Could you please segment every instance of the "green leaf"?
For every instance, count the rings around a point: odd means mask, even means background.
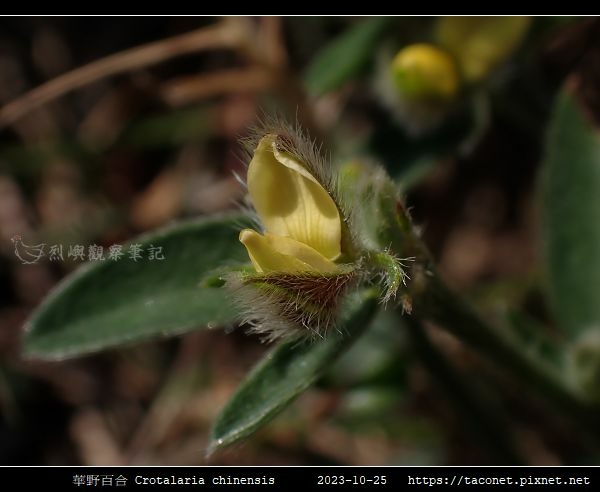
[[[241,384],[232,398],[221,412],[213,428],[210,451],[229,445],[248,436],[270,421],[307,388],[326,370],[341,353],[351,345],[366,328],[375,314],[377,306],[377,298],[373,291],[366,291],[351,297],[345,305],[343,323],[341,329],[342,333],[332,333],[325,340],[314,342],[304,342],[292,341],[281,344],[265,357]]]
[[[542,191],[544,222],[544,234],[551,301],[559,322],[570,337],[574,338],[590,328],[600,329],[600,133],[584,115],[573,96],[567,91],[563,91],[556,102],[555,110],[548,137],[542,179]]]
[[[338,359],[324,378],[327,386],[341,386],[345,388],[353,388],[369,386],[393,386],[396,393],[403,393],[408,392],[408,368],[411,363],[411,354],[408,349],[405,330],[400,329],[397,317],[391,310],[380,310],[371,322],[369,330],[344,354]]]
[[[145,252],[141,260],[133,261],[127,254],[118,261],[108,260],[95,262],[82,267],[63,281],[47,298],[28,321],[24,347],[25,353],[30,356],[53,359],[79,355],[126,343],[148,339],[160,335],[174,335],[200,327],[233,322],[236,312],[231,304],[229,292],[210,279],[218,275],[218,269],[248,261],[245,251],[239,244],[237,230],[247,222],[241,215],[216,218],[201,219],[179,224],[159,232],[144,236],[133,242],[141,245]],[[162,247],[164,260],[148,260],[148,247]]]
[[[360,71],[366,65],[368,61],[374,59],[374,49],[380,37],[392,18],[386,17],[374,17],[362,21],[348,29],[319,52],[308,67],[304,77],[306,88],[311,95],[319,95],[337,88]]]

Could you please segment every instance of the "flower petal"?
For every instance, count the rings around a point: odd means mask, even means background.
[[[276,135],[270,134],[261,139],[250,163],[248,171],[248,187],[251,198],[261,220],[267,231],[275,236],[284,236],[309,246],[330,260],[334,260],[341,255],[341,220],[337,206],[329,194],[301,162],[289,153],[279,151],[276,146]]]
[[[254,266],[259,273],[274,272],[307,272],[330,273],[334,272],[338,269],[337,265],[312,248],[293,239],[269,234],[262,235],[251,229],[243,229],[240,234],[240,240],[246,248]]]
[[[312,270],[322,273],[331,273],[336,271],[340,268],[334,262],[328,259],[316,250],[305,244],[290,238],[282,236],[276,236],[266,232],[265,237],[270,244],[274,249],[282,254],[292,256],[296,258],[311,267]]]

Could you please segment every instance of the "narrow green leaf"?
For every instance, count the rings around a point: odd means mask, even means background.
[[[376,312],[377,300],[373,292],[369,291],[351,297],[344,310],[343,334],[337,333],[332,334],[322,341],[301,343],[294,341],[283,343],[273,350],[248,376],[222,411],[215,424],[212,433],[211,452],[247,437],[270,421],[307,388],[329,367],[337,357],[355,341],[368,325]]]
[[[549,274],[549,287],[553,308],[561,325],[570,337],[574,338],[591,328],[600,329],[600,133],[584,115],[573,96],[564,90],[557,100],[548,138],[542,178],[542,191],[547,269]]]
[[[350,78],[355,75],[366,65],[368,61],[374,59],[374,49],[381,35],[392,18],[386,17],[374,17],[362,21],[356,25],[351,27],[323,48],[315,57],[307,69],[304,77],[306,88],[311,95],[319,95],[339,87]]]
[[[236,231],[245,220],[240,215],[217,218],[201,219],[179,224],[158,232],[141,237],[131,244],[139,244],[144,251],[142,259],[135,261],[128,257],[128,248],[122,248],[126,255],[117,261],[111,260],[98,261],[82,267],[64,280],[47,298],[28,321],[24,347],[25,353],[30,356],[53,359],[79,355],[126,343],[148,339],[160,335],[174,335],[199,327],[227,323],[235,320],[235,311],[231,305],[228,292],[211,279],[215,270],[247,261],[245,250],[239,244]],[[164,260],[148,260],[150,246],[161,247]]]

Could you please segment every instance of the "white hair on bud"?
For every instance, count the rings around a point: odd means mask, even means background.
[[[383,168],[367,161],[362,163],[355,181],[350,174],[342,176],[323,154],[321,147],[311,140],[298,124],[292,125],[279,117],[264,117],[244,142],[247,155],[246,162],[250,162],[259,143],[267,135],[271,136],[278,151],[287,153],[303,165],[328,193],[334,201],[342,219],[342,257],[339,264],[340,270],[333,274],[306,272],[232,273],[226,279],[226,285],[232,292],[235,304],[242,314],[242,322],[249,326],[249,331],[257,334],[265,341],[270,342],[280,339],[324,338],[332,329],[340,330],[337,324],[340,303],[350,286],[372,281],[378,284],[381,292],[381,301],[384,305],[396,298],[408,279],[405,262],[412,258],[399,258],[383,245],[376,229],[380,215],[378,195],[383,187],[399,200],[397,187],[389,185],[389,178]],[[251,204],[247,202],[245,207],[257,230],[264,230]],[[401,298],[403,305],[409,306],[410,299],[405,296]],[[341,182],[347,178],[352,181]]]
[[[281,339],[306,338],[314,339],[325,337],[328,331],[337,327],[338,308],[340,302],[350,285],[354,283],[356,276],[354,270],[343,273],[330,275],[307,273],[298,274],[280,273],[239,275],[231,273],[226,280],[226,286],[234,293],[234,302],[242,314],[242,322],[249,326],[249,332],[258,334],[266,343]]]

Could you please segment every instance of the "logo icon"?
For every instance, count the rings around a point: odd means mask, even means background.
[[[21,235],[16,235],[11,238],[11,240],[14,244],[14,248],[15,254],[20,261],[24,264],[33,264],[39,261],[42,256],[44,256],[44,252],[45,242],[37,245],[28,245],[23,243]]]

